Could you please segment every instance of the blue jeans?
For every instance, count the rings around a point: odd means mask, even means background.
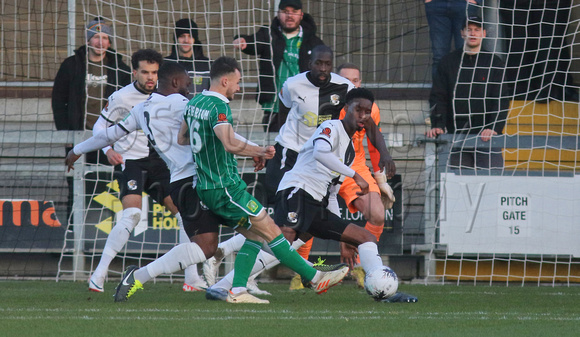
[[[466,21],[466,12],[467,2],[464,0],[433,0],[425,4],[425,9],[428,22],[433,57],[432,70],[432,75],[435,77],[440,59],[450,52],[452,38],[454,42],[455,49],[463,48],[464,41],[461,35],[461,31]]]

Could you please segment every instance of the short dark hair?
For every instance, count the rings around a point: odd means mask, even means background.
[[[163,57],[160,53],[153,49],[140,49],[133,53],[131,58],[131,62],[133,69],[139,69],[139,61],[146,61],[149,63],[157,63],[160,67],[163,63]]]
[[[330,53],[332,58],[333,56],[333,52],[331,48],[329,46],[325,45],[316,45],[311,51],[311,60],[313,60],[317,54],[322,53]]]
[[[367,99],[373,103],[374,103],[374,96],[371,91],[365,88],[354,88],[347,93],[345,101],[346,101],[346,104],[350,104],[354,99],[360,99],[358,98]]]
[[[171,62],[167,61],[169,62],[164,62],[162,66],[160,67],[158,77],[159,82],[168,82],[173,78],[181,74],[186,73],[187,73],[187,71],[184,66],[178,63],[174,62]]]
[[[236,69],[241,72],[240,67],[236,59],[231,57],[225,56],[221,56],[214,61],[211,67],[210,74],[210,80],[214,80],[218,79],[227,74],[234,73]]]
[[[354,69],[359,71],[360,74],[360,68],[356,65],[353,63],[342,63],[337,69],[337,73],[341,73],[339,72],[343,69]]]

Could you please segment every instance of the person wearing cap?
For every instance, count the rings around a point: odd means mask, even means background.
[[[255,34],[239,36],[233,41],[234,47],[249,55],[257,55],[259,59],[259,83],[257,100],[264,110],[263,123],[267,125],[270,121],[272,112],[276,117],[278,112],[277,93],[287,79],[300,73],[309,70],[310,53],[315,46],[324,44],[322,40],[316,36],[317,28],[312,16],[302,11],[302,2],[298,0],[281,0],[279,4],[279,10],[270,27],[260,28]],[[277,132],[284,121],[278,122],[277,118],[273,118],[268,131]]]
[[[172,46],[171,54],[164,59],[176,62],[184,66],[187,71],[203,72],[211,70],[209,60],[203,53],[203,51],[199,37],[197,24],[191,19],[184,18],[179,20],[175,24],[175,30],[174,37],[175,45]]]
[[[504,83],[504,64],[500,58],[481,48],[482,40],[487,36],[480,17],[469,17],[464,25],[462,35],[465,42],[463,48],[453,51],[442,58],[438,68],[430,95],[431,111],[431,130],[425,133],[428,138],[434,138],[441,134],[476,134],[485,142],[490,141],[491,137],[502,133],[509,107],[509,88]],[[503,168],[503,161],[500,149],[491,148],[489,152],[470,149],[452,149],[449,160],[449,165],[453,167],[470,168]]]
[[[59,69],[55,78],[52,94],[52,106],[56,130],[91,130],[106,102],[107,97],[120,88],[131,83],[131,68],[123,62],[121,55],[111,48],[110,36],[112,32],[111,28],[101,18],[97,18],[86,25],[87,43],[76,50],[74,55],[64,60]]]

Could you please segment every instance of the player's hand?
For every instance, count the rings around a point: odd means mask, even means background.
[[[356,264],[356,258],[358,253],[358,249],[354,246],[343,242],[340,242],[340,252],[341,256],[340,258],[340,262],[348,264],[350,269],[352,270],[353,269],[355,264]]]
[[[124,161],[122,155],[118,153],[112,149],[109,149],[106,154],[107,156],[108,162],[113,166],[122,164]]]
[[[385,209],[391,209],[395,201],[396,201],[393,190],[387,182],[387,179],[384,173],[378,171],[374,173],[374,177],[381,191],[381,200],[383,204]]]
[[[246,42],[245,38],[239,37],[241,38],[238,38],[233,41],[233,45],[235,49],[245,50],[247,46],[247,42]]]
[[[492,136],[497,135],[497,132],[493,130],[489,129],[483,129],[481,132],[481,140],[485,142],[490,141]]]
[[[355,193],[359,196],[361,196],[367,194],[369,191],[369,185],[366,181],[362,176],[355,172],[355,174],[353,178],[355,182],[361,189],[361,191]]]
[[[266,159],[272,159],[274,156],[276,152],[275,147],[273,146],[266,146],[265,149],[264,156],[262,156]]]
[[[263,157],[253,157],[254,165],[254,172],[257,172],[261,170],[265,167],[266,161],[267,160]]]
[[[74,154],[73,150],[70,150],[67,154],[66,158],[65,159],[65,164],[67,167],[67,172],[70,172],[71,169],[74,170],[74,164],[80,157],[80,155],[78,155]]]
[[[438,135],[446,133],[445,132],[443,129],[439,128],[432,128],[432,129],[426,132],[425,135],[428,138],[436,138]]]
[[[379,161],[378,166],[380,170],[380,172],[384,172],[384,173],[387,177],[392,178],[396,173],[396,166],[391,156],[389,155],[381,155]]]

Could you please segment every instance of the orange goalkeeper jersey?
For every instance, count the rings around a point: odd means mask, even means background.
[[[353,136],[352,139],[356,155],[352,167],[356,172],[356,167],[360,167],[362,165],[366,166],[366,159],[364,147],[363,142],[366,134],[366,130],[365,129],[356,132]],[[368,147],[369,152],[374,172],[379,171],[378,164],[380,157],[378,150],[374,147],[370,141],[367,141]],[[373,103],[371,117],[380,129],[380,112],[378,107],[376,103]],[[343,119],[346,113],[344,107],[341,111],[339,119]]]

